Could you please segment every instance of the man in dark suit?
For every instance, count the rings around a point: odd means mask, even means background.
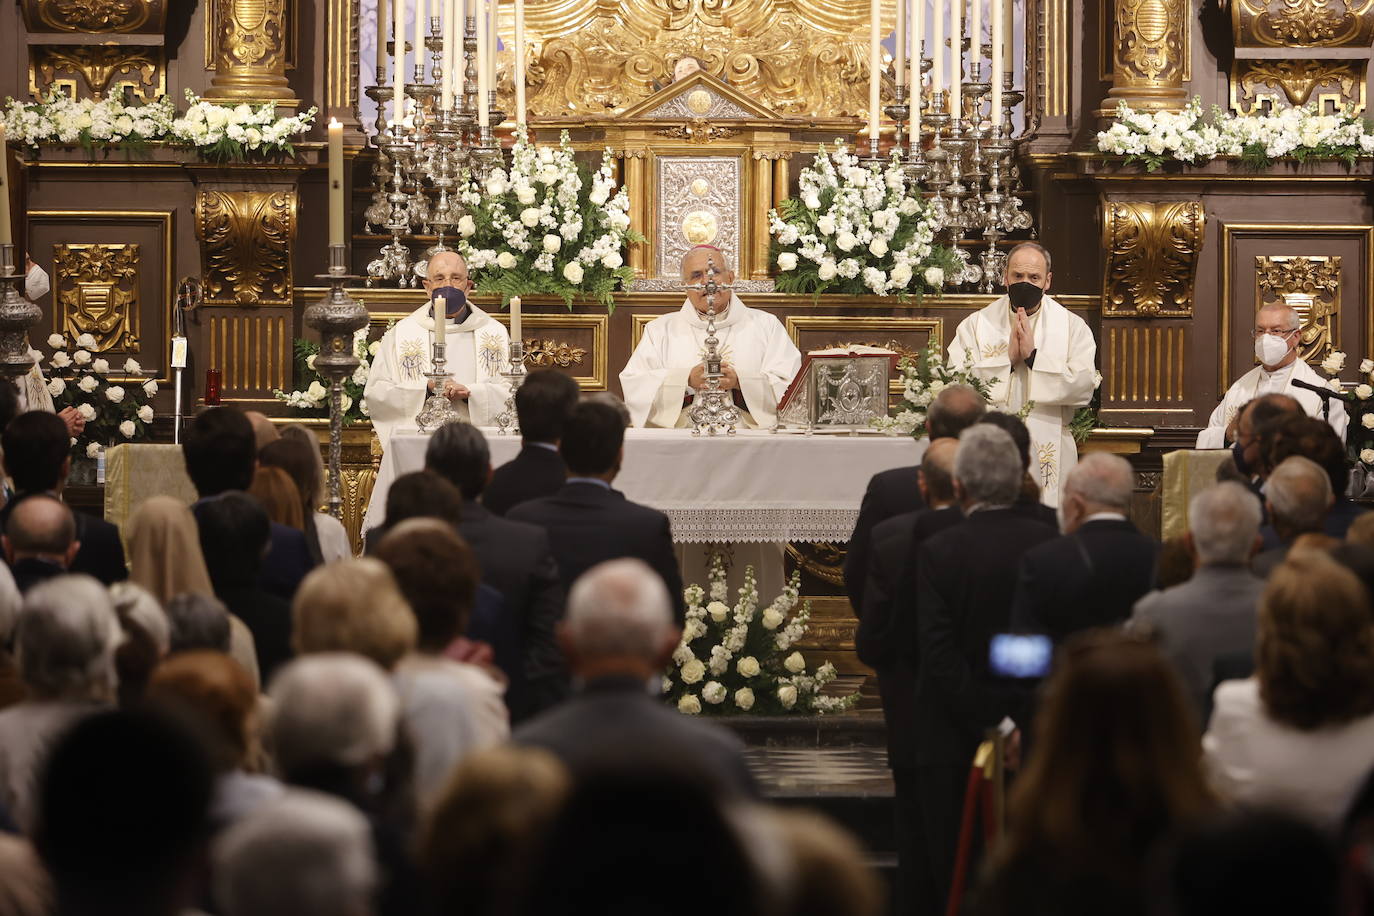
[[[925,507],[917,482],[917,465],[880,472],[871,478],[862,501],[859,516],[847,547],[843,573],[846,592],[856,613],[862,608],[868,568],[873,529],[880,523],[897,515],[916,511]],[[972,386],[957,384],[943,389],[932,402],[927,412],[926,431],[931,442],[943,438],[957,438],[964,429],[976,422],[984,415],[986,408],[984,400]]]
[[[669,595],[657,573],[640,560],[625,558],[594,565],[570,590],[567,618],[559,627],[559,638],[567,658],[583,686],[574,697],[515,730],[512,742],[545,748],[563,761],[576,779],[604,764],[622,766],[641,757],[649,767],[659,760],[674,760],[696,772],[716,791],[727,796],[752,796],[755,788],[742,755],[743,743],[726,729],[681,714],[663,704],[646,685],[657,684],[681,636],[671,619]]]
[[[967,517],[963,522],[927,538],[918,551],[916,589],[918,666],[914,716],[918,788],[935,906],[930,912],[943,912],[954,864],[964,788],[975,751],[986,730],[1021,712],[1023,689],[999,683],[989,671],[988,656],[991,636],[1008,630],[1020,559],[1028,550],[1057,536],[1056,529],[1014,510],[1024,473],[1016,446],[1007,432],[982,422],[962,433],[954,467],[955,493]]]
[[[1325,521],[1334,503],[1334,495],[1327,472],[1315,462],[1300,455],[1293,455],[1286,458],[1266,476],[1263,495],[1268,518],[1279,539],[1278,545],[1261,552],[1251,562],[1256,575],[1266,579],[1285,559],[1294,542],[1303,534],[1323,532]]]
[[[1012,612],[1012,628],[1019,632],[1048,634],[1056,646],[1074,633],[1088,628],[1117,625],[1128,618],[1136,602],[1153,588],[1158,543],[1143,534],[1126,518],[1135,484],[1131,464],[1119,456],[1097,453],[1085,456],[1069,474],[1065,482],[1061,509],[1064,535],[1028,551],[1022,561]]]
[[[514,396],[522,440],[522,448],[515,458],[495,470],[482,495],[482,503],[492,514],[503,515],[516,504],[533,499],[551,495],[561,488],[566,478],[566,467],[558,451],[558,445],[567,417],[578,402],[580,391],[577,383],[565,373],[552,369],[542,369],[531,372]]]
[[[187,471],[202,501],[226,491],[246,491],[251,484],[257,462],[257,447],[252,423],[242,411],[232,407],[213,407],[200,412],[183,436],[182,449]],[[259,581],[264,589],[288,602],[292,600],[300,583],[313,567],[303,532],[272,521],[268,552],[263,561]]]
[[[43,494],[59,499],[70,468],[70,439],[66,425],[57,415],[42,411],[29,411],[14,418],[4,429],[0,442],[3,448],[5,469],[14,482],[15,494],[0,511],[0,530],[4,527],[12,510],[30,496]],[[67,571],[91,575],[107,585],[127,579],[128,574],[123,547],[116,526],[86,513],[72,513],[76,540],[80,546]]]
[[[603,561],[625,557],[636,557],[648,563],[665,581],[679,626],[685,618],[682,578],[673,547],[669,520],[663,513],[631,502],[610,486],[622,462],[625,421],[619,412],[608,404],[588,401],[578,404],[566,425],[560,449],[571,476],[556,495],[524,503],[511,510],[509,518],[541,525],[549,532],[554,555],[566,589],[585,571]]]
[[[1017,416],[999,411],[989,411],[978,422],[994,425],[1008,433],[1015,444],[1021,461],[1023,474],[1021,490],[1011,508],[1018,514],[1037,520],[1057,530],[1059,526],[1056,511],[1040,501],[1041,489],[1031,471],[1031,439],[1025,423]]]
[[[563,612],[565,589],[547,531],[539,525],[495,516],[478,501],[492,473],[489,448],[481,429],[466,423],[451,421],[432,435],[426,450],[426,469],[453,483],[463,494],[457,530],[475,553],[483,582],[502,594],[505,612],[513,614],[524,674],[523,683],[513,681],[507,703],[516,722],[558,702],[568,691],[565,665],[555,637],[555,627]]]
[[[858,658],[876,670],[886,727],[889,766],[893,774],[898,855],[897,912],[914,913],[932,899],[933,892],[928,885],[919,801],[916,791],[916,747],[913,728],[917,657],[915,591],[916,551],[926,538],[963,521],[962,511],[955,501],[952,471],[959,440],[945,437],[931,442],[923,457],[917,480],[927,508],[889,518],[873,528],[871,558],[856,638]]]
[[[1282,415],[1259,425],[1257,429],[1262,457],[1261,462],[1266,471],[1275,468],[1287,458],[1296,455],[1310,459],[1322,467],[1330,479],[1334,500],[1324,519],[1320,530],[1331,537],[1343,540],[1354,520],[1367,511],[1346,496],[1350,470],[1345,445],[1327,422],[1300,413]],[[1280,546],[1281,539],[1271,522],[1260,529],[1265,551]]]
[[[75,539],[75,526],[71,510],[54,497],[40,493],[29,497],[8,515],[3,541],[4,552],[16,585],[22,594],[42,582],[68,573],[80,545]]]

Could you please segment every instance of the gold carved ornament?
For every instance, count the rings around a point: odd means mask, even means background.
[[[1338,345],[1338,326],[1334,318],[1339,314],[1341,299],[1341,272],[1342,258],[1338,256],[1256,256],[1256,312],[1265,305],[1283,303],[1293,307],[1301,319],[1299,355],[1307,361],[1320,360]]]
[[[552,367],[565,368],[582,364],[587,352],[585,348],[574,346],[568,343],[548,339],[528,338],[524,340],[526,365],[536,368],[548,368]]]
[[[1124,100],[1135,109],[1147,111],[1180,109],[1186,102],[1184,83],[1188,73],[1188,37],[1190,0],[1115,0],[1113,15],[1114,28],[1113,83],[1099,116],[1114,117],[1117,101]]]
[[[202,245],[204,301],[209,304],[258,306],[291,304],[292,286],[291,251],[295,233],[296,195],[288,191],[224,191],[201,189],[198,194],[196,204],[196,232]]]
[[[771,110],[790,116],[855,117],[867,109],[869,3],[857,0],[554,0],[529,6],[526,27],[536,51],[528,71],[529,107],[534,116],[556,118],[603,114],[631,106],[670,82],[677,62],[696,57],[706,73],[725,80]],[[895,7],[884,3],[884,31],[891,30]],[[884,98],[892,92],[885,79]]]
[[[1195,201],[1162,203],[1110,201],[1104,207],[1104,243],[1107,253],[1103,292],[1104,316],[1188,317],[1192,314],[1197,261],[1205,236],[1205,216],[1201,202]]]
[[[1299,48],[1324,47],[1368,47],[1374,37],[1374,0],[1232,0],[1232,27],[1237,48],[1276,47]]]
[[[139,352],[139,315],[140,249],[138,244],[58,244],[53,246],[53,261],[57,309],[57,325],[63,334],[73,339],[82,334],[89,334],[96,339],[95,353],[109,351]]]
[[[1307,104],[1315,92],[1319,102],[1330,101],[1350,113],[1362,112],[1366,105],[1364,62],[1350,61],[1282,59],[1236,61],[1231,80],[1231,108],[1241,114],[1250,114],[1260,108],[1266,96],[1273,97],[1281,91],[1289,106],[1300,107]],[[1266,86],[1271,92],[1263,92]]]
[[[133,46],[90,45],[86,46],[41,46],[33,48],[30,72],[30,95],[39,99],[53,89],[70,90],[71,97],[80,97],[75,78],[80,78],[90,96],[97,100],[105,98],[112,88],[128,87],[143,102],[150,102],[165,94],[165,71],[160,50]]]
[[[27,17],[32,24],[39,27],[34,31],[49,30],[82,33],[126,33],[150,30],[162,31],[166,13],[166,0],[36,0],[28,0],[25,7],[32,7],[35,14]]]
[[[285,76],[287,64],[289,31],[286,0],[213,0],[210,12],[214,21],[213,44],[215,74],[205,98],[258,102],[275,101],[294,102],[294,96]]]

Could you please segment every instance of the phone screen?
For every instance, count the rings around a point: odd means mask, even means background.
[[[1004,633],[993,635],[989,647],[989,663],[991,671],[995,676],[1014,678],[1042,678],[1049,674],[1053,653],[1053,646],[1049,637],[1042,634],[1016,634]]]

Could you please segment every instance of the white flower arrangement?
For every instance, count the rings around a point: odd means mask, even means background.
[[[565,130],[557,147],[535,146],[521,130],[512,149],[510,170],[496,169],[481,183],[470,176],[459,197],[469,215],[460,221],[457,247],[467,262],[478,291],[510,296],[543,293],[561,296],[569,307],[576,296],[594,297],[609,310],[614,309],[614,290],[633,279],[633,271],[625,265],[623,251],[628,242],[644,240],[630,227],[629,200],[624,188],[616,191],[609,150],[596,173],[579,166]]]
[[[300,411],[318,416],[329,416],[329,380],[314,368],[319,351],[319,343],[299,338],[294,343],[297,385],[304,386],[288,392],[276,388],[273,393],[275,398]],[[358,422],[367,419],[370,414],[364,393],[372,364],[378,348],[378,342],[368,340],[369,328],[365,326],[354,333],[353,350],[360,363],[350,378],[344,380],[341,404],[345,422]]]
[[[808,675],[805,660],[793,647],[805,635],[810,615],[810,603],[799,604],[799,573],[794,573],[780,595],[760,613],[757,585],[752,566],[745,569],[743,586],[739,588],[734,602],[730,604],[725,560],[719,552],[712,557],[707,589],[692,584],[683,591],[687,608],[682,637],[662,682],[666,698],[685,714],[736,715],[747,712],[758,714],[825,713],[850,708],[858,696],[825,696],[820,691],[837,677],[833,665],[826,663]]]
[[[111,368],[107,359],[91,356],[99,344],[90,334],[83,334],[71,341],[63,334],[52,334],[45,341],[53,351],[46,361],[47,390],[57,411],[72,407],[86,422],[83,433],[72,442],[72,456],[77,457],[95,457],[104,447],[126,441],[139,441],[147,438],[155,412],[147,400],[157,393],[156,381],[149,379],[137,384],[116,385],[108,379]],[[131,359],[125,361],[124,368],[129,375],[137,377],[142,371],[137,362]],[[75,356],[67,350],[76,346]]]
[[[912,293],[940,290],[947,279],[960,278],[966,269],[955,249],[936,244],[935,235],[942,228],[926,203],[920,187],[908,181],[901,163],[895,158],[885,166],[864,165],[838,140],[832,149],[820,148],[811,166],[799,174],[800,198],[790,198],[769,213],[771,234],[775,237],[774,259],[779,271],[774,286],[781,292],[893,295],[903,298]]]
[[[1174,112],[1136,112],[1123,101],[1118,106],[1114,124],[1097,134],[1096,142],[1099,152],[1125,156],[1127,163],[1142,162],[1153,172],[1169,161],[1200,164],[1222,157],[1239,158],[1255,168],[1267,167],[1276,159],[1340,159],[1351,165],[1358,157],[1374,155],[1374,132],[1368,122],[1338,110],[1336,114],[1322,114],[1316,102],[1299,108],[1289,107],[1274,113],[1239,115],[1214,106],[1208,123],[1203,121],[1201,98],[1195,96],[1182,110]]]
[[[37,103],[7,98],[2,115],[9,139],[33,147],[45,142],[81,146],[89,150],[99,147],[139,147],[158,141],[195,148],[202,156],[214,160],[243,160],[255,155],[292,154],[294,140],[311,128],[317,109],[278,119],[273,105],[224,105],[203,101],[187,90],[188,111],[178,118],[173,102],[167,96],[145,104],[130,105],[115,97],[103,100],[73,99],[55,91]]]
[[[1345,352],[1333,350],[1322,361],[1320,366],[1330,377],[1327,386],[1342,399],[1349,418],[1346,434],[1346,453],[1351,460],[1358,462],[1366,473],[1374,472],[1374,361],[1367,359],[1362,360],[1358,368],[1360,380],[1348,391],[1337,376],[1344,369],[1347,359]]]
[[[918,359],[903,357],[897,365],[903,387],[903,398],[895,415],[874,420],[873,425],[891,435],[924,436],[928,409],[936,396],[947,387],[954,384],[966,384],[976,389],[986,399],[997,380],[989,382],[966,370],[954,370],[947,365],[939,348],[932,343]],[[966,353],[965,364],[972,365],[971,354]]]

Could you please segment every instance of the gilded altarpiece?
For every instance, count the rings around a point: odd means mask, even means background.
[[[1338,108],[1358,114],[1366,108],[1366,81],[1374,34],[1374,0],[1233,0],[1228,9],[1235,50],[1230,73],[1230,107],[1237,112],[1246,113],[1304,105],[1314,100],[1328,113]]]
[[[97,353],[112,351],[139,353],[141,348],[138,326],[140,309],[139,301],[140,247],[137,243],[117,245],[103,244],[61,244],[52,246],[53,273],[52,280],[58,308],[57,322],[65,336],[73,340],[84,334],[92,335],[96,343],[92,350]]]
[[[102,98],[127,91],[136,99],[148,102],[167,92],[167,53],[164,47],[170,0],[22,0],[19,4],[27,31],[29,95],[37,99],[55,90],[76,97]]]

